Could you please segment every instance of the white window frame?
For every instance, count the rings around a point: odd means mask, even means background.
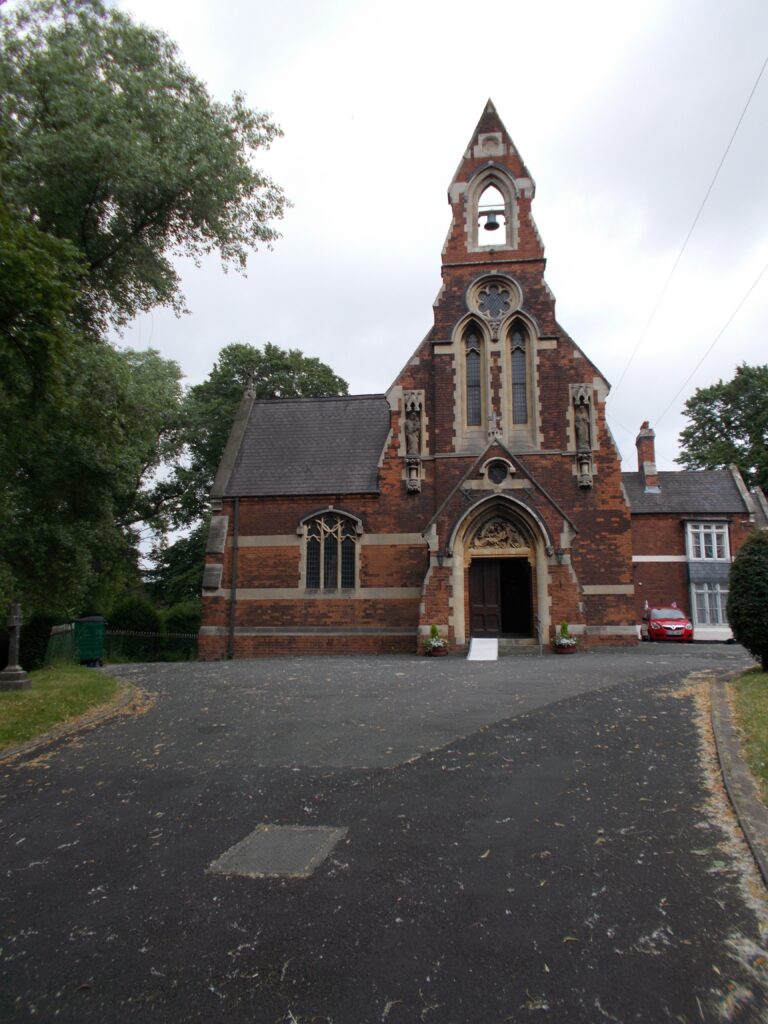
[[[687,524],[687,536],[688,556],[691,561],[709,561],[730,562],[730,556],[728,524],[721,522],[697,522]],[[712,553],[707,553],[707,546]]]
[[[727,584],[702,582],[691,584],[691,609],[694,626],[728,626],[727,611],[728,588]],[[703,602],[704,615],[700,615],[700,598]]]

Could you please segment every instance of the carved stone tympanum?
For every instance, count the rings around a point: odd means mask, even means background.
[[[527,542],[511,523],[502,519],[492,519],[481,528],[471,542],[471,549],[519,549],[528,547]]]

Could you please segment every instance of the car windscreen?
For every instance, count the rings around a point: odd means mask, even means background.
[[[681,610],[673,608],[656,608],[651,610],[650,617],[654,619],[677,619],[681,620],[687,618]]]

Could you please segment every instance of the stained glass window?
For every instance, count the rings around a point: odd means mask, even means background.
[[[466,421],[468,426],[479,426],[482,422],[481,371],[480,339],[475,332],[470,330],[465,339],[466,353]]]
[[[510,292],[508,288],[502,288],[496,284],[491,284],[481,289],[478,295],[478,310],[482,313],[494,319],[509,311],[510,305]]]
[[[512,356],[512,390],[513,424],[524,424],[528,422],[527,396],[527,369],[526,338],[520,326],[516,324],[513,329],[511,340]]]
[[[329,512],[318,516],[308,522],[306,540],[306,586],[310,589],[334,590],[339,589],[353,589],[356,584],[356,554],[357,534],[355,522],[344,514]]]

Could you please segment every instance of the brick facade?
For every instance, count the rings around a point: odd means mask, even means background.
[[[732,636],[725,615],[730,564],[749,533],[762,522],[756,496],[749,493],[737,469],[695,472],[661,473],[656,469],[654,432],[645,421],[637,437],[638,471],[623,475],[632,508],[632,554],[636,618],[641,623],[645,612],[654,607],[675,605],[693,619],[695,640],[727,640]],[[693,538],[698,534],[706,534],[707,540],[697,544]]]
[[[434,623],[453,649],[464,649],[472,635],[509,634],[546,641],[563,619],[585,645],[637,642],[638,590],[662,588],[649,569],[633,563],[633,532],[618,452],[605,422],[606,380],[555,319],[555,300],[545,282],[544,249],[531,213],[535,184],[492,105],[488,103],[449,189],[452,219],[442,256],[442,288],[434,309],[434,327],[385,396],[264,403],[245,395],[213,492],[214,521],[207,559],[199,656],[205,659],[273,654],[416,651]],[[494,215],[502,226],[491,232],[485,196],[498,196]],[[638,522],[635,542],[651,548],[653,532]],[[293,447],[282,468],[274,452],[291,441]],[[311,456],[306,450],[326,430],[329,441]],[[281,469],[292,493],[276,491]]]

